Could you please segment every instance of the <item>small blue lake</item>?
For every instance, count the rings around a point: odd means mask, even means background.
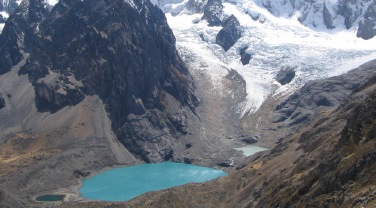
[[[248,146],[238,148],[234,148],[237,150],[242,151],[245,156],[247,156],[247,157],[252,155],[258,152],[269,150],[267,149],[262,147],[251,145],[246,145]]]
[[[83,185],[79,190],[81,197],[92,200],[115,201],[126,201],[150,191],[155,191],[190,183],[195,182],[195,183],[207,181],[228,175],[224,171],[190,164],[167,162],[162,163],[154,164],[142,164],[134,166],[110,169],[83,181]]]

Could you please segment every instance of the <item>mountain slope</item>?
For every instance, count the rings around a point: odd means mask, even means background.
[[[68,193],[68,200],[79,200],[75,191],[80,179],[107,167],[168,160],[212,166],[241,166],[242,155],[232,147],[244,145],[240,138],[250,138],[259,132],[250,131],[249,124],[284,138],[261,135],[259,144],[278,145],[270,154],[248,165],[233,176],[205,185],[183,187],[176,192],[167,191],[149,195],[154,202],[142,197],[130,203],[169,206],[164,199],[170,199],[172,204],[199,206],[220,204],[258,206],[296,203],[309,206],[320,205],[320,197],[339,188],[335,185],[323,191],[316,187],[311,190],[306,187],[317,181],[316,172],[299,172],[312,165],[323,151],[315,149],[319,142],[329,144],[324,151],[333,149],[339,137],[329,141],[330,135],[322,125],[336,123],[338,132],[345,125],[340,113],[332,111],[374,71],[374,63],[370,63],[366,74],[354,74],[354,83],[341,83],[344,79],[334,79],[322,90],[320,82],[309,83],[276,109],[274,123],[261,123],[262,118],[254,114],[267,101],[273,100],[269,108],[311,80],[344,73],[350,69],[376,57],[375,38],[366,41],[355,37],[355,31],[340,29],[341,14],[333,19],[334,8],[315,0],[303,7],[284,5],[287,13],[272,11],[264,1],[155,0],[165,14],[147,0],[137,1],[125,0],[62,0],[53,7],[49,1],[25,0],[9,17],[0,38],[0,120],[0,143],[0,205],[7,207],[44,206],[33,201],[34,196],[46,193]],[[348,19],[352,26],[360,21],[366,31],[373,26],[373,4],[366,1],[350,11],[357,15]],[[278,74],[286,68],[294,70],[294,77],[284,84],[276,82]],[[261,194],[278,193],[275,199],[262,198]],[[296,185],[286,192],[284,179]],[[284,170],[280,163],[288,162],[293,171]],[[313,160],[297,160],[306,153],[311,155]],[[339,155],[327,154],[325,160],[332,166],[331,159]],[[294,12],[303,12],[308,16],[299,20]],[[342,91],[337,94],[330,92],[333,85]],[[312,137],[316,133],[323,133],[322,141]],[[323,174],[323,185],[333,176]],[[332,203],[354,203],[335,198]],[[284,134],[283,129],[296,131],[294,135]],[[321,32],[320,24],[333,29]],[[348,194],[356,196],[356,189],[348,189]],[[316,119],[323,119],[313,127],[309,126]],[[304,200],[305,194],[315,199],[308,202]],[[356,95],[363,99],[364,89]],[[317,19],[317,15],[321,18],[318,23],[308,21]],[[312,89],[319,93],[313,95],[308,92]],[[313,180],[301,180],[305,175]],[[343,113],[344,117],[350,114],[349,110]],[[355,1],[342,1],[352,5]],[[283,191],[275,189],[276,183]],[[334,118],[326,118],[327,114]]]
[[[131,201],[128,206],[163,207],[169,207],[173,205],[185,207],[316,207],[374,207],[376,203],[374,190],[376,185],[374,178],[375,170],[375,136],[376,84],[375,80],[376,62],[372,61],[360,67],[360,70],[371,72],[366,82],[356,88],[339,107],[328,112],[323,112],[316,117],[314,121],[266,154],[251,158],[246,166],[228,176],[205,184],[189,185],[156,193],[150,193]],[[349,75],[356,77],[355,73],[350,72]],[[116,203],[111,207],[118,207]]]
[[[100,1],[96,2],[60,1],[53,9],[49,17],[39,25],[38,39],[25,66],[22,73],[27,73],[36,90],[36,103],[38,110],[53,112],[67,105],[74,105],[81,101],[85,95],[97,94],[108,106],[108,110],[114,131],[122,142],[135,153],[141,155],[146,161],[158,161],[170,154],[173,150],[166,142],[184,134],[185,116],[188,112],[179,111],[185,106],[193,110],[196,101],[192,91],[193,86],[187,70],[177,54],[174,45],[174,38],[161,12],[155,8],[147,1],[132,5],[119,1],[111,3]],[[154,149],[143,150],[148,141],[152,145],[162,142],[166,145],[160,147],[161,156],[154,155],[149,157],[145,151],[158,152]],[[150,130],[141,133],[140,129],[133,129],[139,125]],[[172,136],[162,131],[166,127]],[[64,34],[61,28],[70,28]],[[156,120],[161,121],[157,126]],[[152,131],[154,136],[147,132]]]
[[[0,57],[1,75],[0,90],[5,104],[0,111],[1,123],[0,144],[0,206],[9,207],[28,207],[36,194],[46,191],[59,190],[71,191],[69,187],[79,185],[80,178],[110,166],[136,164],[142,162],[155,162],[167,160],[183,161],[185,155],[205,147],[200,141],[194,140],[198,121],[195,109],[198,102],[193,92],[194,88],[191,76],[175,49],[175,40],[162,12],[148,1],[98,0],[93,1],[69,0],[61,0],[50,10],[45,2],[31,0],[23,2],[9,18],[0,37],[1,52]],[[210,160],[211,155],[199,157],[200,161]],[[208,154],[203,151],[197,151],[201,154]],[[193,148],[186,148],[189,143]]]

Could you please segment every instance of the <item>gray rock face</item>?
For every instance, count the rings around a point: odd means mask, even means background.
[[[9,71],[11,68],[13,66],[23,59],[23,54],[30,51],[30,44],[33,40],[37,29],[36,25],[38,25],[49,13],[44,2],[36,0],[24,0],[21,4],[14,12],[9,18],[0,36],[0,74],[3,74]]]
[[[339,106],[350,94],[364,83],[366,83],[376,75],[375,67],[376,65],[376,61],[371,61],[354,70],[342,75],[326,79],[311,81],[304,85],[303,87],[277,106],[274,112],[273,122],[279,123],[281,122],[290,127],[298,128],[310,119],[314,117],[318,111],[326,109],[333,109]]]
[[[43,5],[25,1],[13,16],[14,20],[7,23],[0,44],[3,45],[0,62],[4,73],[21,58],[25,51],[31,55],[19,73],[27,74],[35,89],[36,105],[39,111],[47,111],[54,112],[68,105],[75,105],[81,101],[88,95],[97,95],[102,99],[106,106],[112,122],[112,127],[118,138],[131,152],[148,162],[153,162],[171,159],[177,146],[175,140],[188,133],[186,118],[194,114],[194,108],[199,103],[193,92],[193,83],[191,77],[176,51],[175,46],[175,39],[171,30],[168,26],[164,14],[148,1],[135,1],[135,6],[121,0],[112,1],[100,0],[91,1],[69,0],[61,0],[50,13]],[[40,25],[38,31],[34,30],[36,24]],[[15,37],[9,41],[7,37]],[[19,37],[24,34],[25,38]]]
[[[208,0],[208,1],[204,8],[204,14],[202,18],[202,19],[207,21],[209,26],[222,26],[225,20],[225,16],[223,12],[223,9],[222,0]]]
[[[276,81],[278,81],[281,85],[285,85],[291,82],[295,76],[295,72],[294,68],[288,67],[284,67],[277,73],[276,77]]]
[[[372,38],[376,36],[376,2],[373,2],[368,8],[363,18],[360,20],[359,25],[358,31],[356,36],[367,40]]]
[[[231,15],[226,21],[224,24],[223,28],[220,30],[216,37],[216,43],[222,47],[225,51],[229,50],[237,41],[241,36],[240,25],[239,21],[237,19],[234,15]]]

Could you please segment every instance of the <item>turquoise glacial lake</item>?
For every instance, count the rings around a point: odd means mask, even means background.
[[[227,175],[224,171],[200,166],[189,164],[169,162],[162,162],[164,163],[152,164],[142,164],[134,166],[110,169],[83,181],[83,184],[79,190],[80,196],[86,199],[108,201],[126,201],[150,191],[155,191],[190,183],[196,183],[203,182],[218,178]]]

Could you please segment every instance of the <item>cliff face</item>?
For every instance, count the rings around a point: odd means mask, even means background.
[[[193,93],[193,83],[188,72],[175,49],[175,40],[162,12],[148,1],[136,1],[130,4],[120,0],[116,1],[66,1],[62,0],[53,9],[46,19],[40,23],[30,51],[30,57],[20,73],[27,73],[36,90],[36,105],[39,111],[49,111],[54,112],[68,105],[76,105],[87,95],[98,95],[105,103],[111,119],[113,128],[119,139],[129,149],[147,161],[159,161],[167,157],[172,157],[173,148],[167,141],[186,133],[185,128],[186,111],[194,110],[197,101]],[[145,143],[153,145],[161,142],[165,144],[162,151],[159,147],[151,147],[145,149]],[[156,151],[162,153],[151,156]],[[153,131],[159,131],[156,137]]]

